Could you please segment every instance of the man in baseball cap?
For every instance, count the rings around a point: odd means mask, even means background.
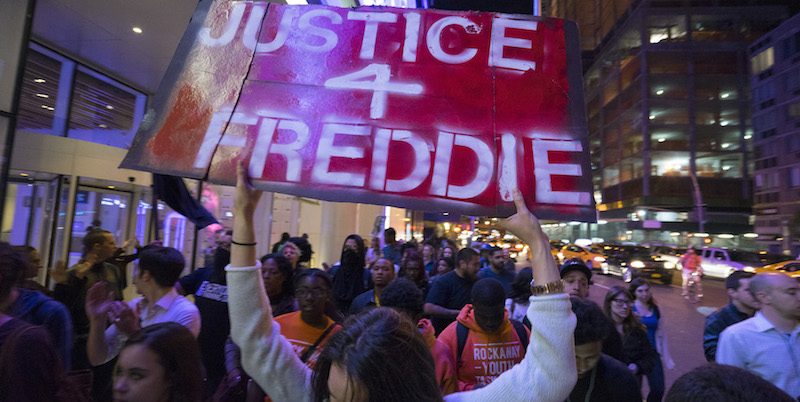
[[[581,259],[577,258],[573,258],[565,262],[560,271],[560,275],[565,284],[565,290],[569,295],[583,299],[587,299],[589,296],[589,287],[592,274],[591,270],[587,267]]]
[[[589,287],[591,283],[592,272],[580,258],[574,258],[565,262],[560,271],[560,275],[565,284],[565,291],[572,297],[576,297],[585,301],[589,301]],[[602,353],[611,356],[618,360],[622,360],[622,341],[614,326],[609,326],[606,329],[607,333],[602,343]]]

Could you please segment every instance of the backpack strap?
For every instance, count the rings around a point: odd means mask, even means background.
[[[524,324],[517,320],[509,319],[517,334],[519,338],[521,345],[526,352],[528,346],[529,338]]]
[[[457,322],[456,330],[457,336],[457,363],[459,367],[462,365],[462,356],[463,350],[465,346],[469,331],[467,327],[460,322]]]

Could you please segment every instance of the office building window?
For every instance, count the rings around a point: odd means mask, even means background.
[[[742,178],[742,155],[738,153],[704,153],[698,152],[696,155],[696,173],[698,177],[723,178]]]
[[[25,63],[23,82],[16,129],[58,136],[62,136],[126,149],[131,143],[134,135],[144,115],[146,103],[146,95],[77,63],[36,43],[31,43]]]
[[[650,44],[677,42],[685,41],[687,37],[686,20],[685,15],[649,15],[646,19],[648,40]]]
[[[75,63],[66,58],[33,43],[28,51],[24,66],[23,78],[16,129],[51,135],[63,136],[69,103],[69,87],[71,83]]]
[[[651,152],[651,176],[689,176],[690,168],[690,154],[687,152]]]
[[[789,104],[787,107],[787,119],[791,119],[793,120],[799,118],[800,118],[800,102],[794,102],[796,103]]]
[[[791,187],[796,187],[800,186],[800,167],[791,167],[789,170],[789,183]]]
[[[694,15],[691,17],[692,31],[692,40],[696,42],[732,42],[738,40],[738,29],[736,21],[733,17],[727,16],[705,15]]]
[[[145,106],[146,96],[93,71],[81,66],[77,68],[70,116],[68,137],[126,149],[131,143],[143,115]]]
[[[773,81],[769,81],[763,85],[758,86],[753,89],[753,104],[757,107],[763,103],[768,101],[774,99],[775,93]]]
[[[786,59],[793,57],[795,54],[800,53],[800,30],[782,41],[783,47],[783,58]]]
[[[774,49],[775,48],[771,47],[751,58],[751,70],[752,74],[758,74],[767,69],[773,66],[774,62]]]

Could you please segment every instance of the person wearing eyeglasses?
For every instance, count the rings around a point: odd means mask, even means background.
[[[332,309],[332,283],[330,278],[324,271],[316,269],[308,269],[299,274],[295,282],[295,294],[299,307],[298,311],[276,317],[275,321],[280,324],[280,332],[291,344],[295,352],[306,365],[312,369],[320,353],[330,336],[342,327],[325,313]]]
[[[614,286],[609,289],[606,295],[604,303],[604,311],[614,324],[622,339],[622,355],[620,361],[626,364],[629,370],[634,374],[641,388],[642,376],[651,374],[658,359],[658,355],[648,339],[646,330],[637,315],[633,313],[633,307],[634,299],[628,290],[619,286]]]

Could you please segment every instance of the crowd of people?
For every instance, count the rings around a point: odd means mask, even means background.
[[[446,239],[433,238],[419,244],[397,241],[394,229],[384,231],[384,247],[375,237],[368,244],[357,234],[346,237],[339,262],[323,270],[307,266],[312,250],[307,238],[284,235],[267,256],[257,257],[253,215],[261,193],[249,186],[246,169],[239,165],[233,229],[220,232],[209,265],[180,278],[185,263],[181,254],[170,247],[146,246],[129,256],[119,250],[111,234],[96,228],[84,238],[84,259],[60,274],[52,291],[30,280],[41,266],[35,249],[0,243],[0,400],[33,401],[444,401],[616,401],[797,400],[800,395],[800,289],[796,280],[782,274],[733,273],[725,282],[731,303],[708,317],[703,342],[709,365],[696,368],[665,389],[664,370],[674,368],[666,333],[669,326],[646,280],[637,278],[627,287],[610,287],[601,306],[588,299],[593,273],[581,260],[570,260],[558,268],[551,255],[548,240],[517,190],[514,195],[517,213],[499,223],[530,247],[529,266],[517,271],[506,250],[492,246],[460,248]],[[133,285],[141,297],[123,302],[127,263],[134,260]],[[646,377],[649,391],[642,396],[642,383]]]

